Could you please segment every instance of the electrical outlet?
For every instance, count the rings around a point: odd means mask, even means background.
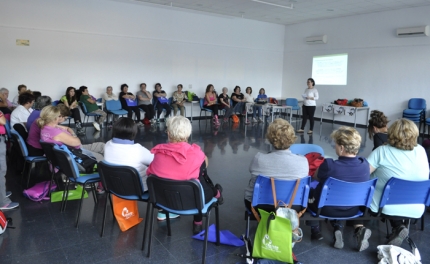
[[[192,84],[189,84],[188,87],[190,89],[192,89]]]

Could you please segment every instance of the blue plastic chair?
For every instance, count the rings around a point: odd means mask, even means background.
[[[411,98],[408,103],[408,109],[403,110],[403,115],[402,117],[410,120],[416,123],[419,123],[419,131],[421,131],[421,123],[424,123],[425,121],[426,104],[426,100],[422,98]]]
[[[273,199],[271,181],[270,177],[259,175],[256,180],[254,187],[252,202],[252,206],[256,207],[259,205],[274,205],[274,201]],[[276,195],[278,201],[282,201],[288,205],[292,196],[296,184],[296,180],[289,180],[275,179],[275,183]],[[301,178],[299,186],[297,190],[295,198],[292,205],[297,205],[303,208],[307,207],[310,188],[311,176],[306,176],[308,177]],[[246,209],[246,238],[250,237],[249,236],[249,228],[252,212]]]
[[[24,159],[24,166],[22,174],[22,179],[23,177],[24,171],[25,173],[27,163],[31,164],[29,170],[28,168],[27,183],[27,189],[29,186],[29,184],[31,173],[34,168],[36,163],[41,162],[46,162],[47,158],[43,156],[29,156],[28,154],[28,150],[25,142],[19,133],[13,129],[9,131],[14,141],[15,144],[16,142],[19,146],[20,152]]]
[[[84,200],[85,189],[87,185],[90,185],[92,190],[95,203],[97,203],[97,197],[95,191],[95,186],[94,184],[100,181],[99,173],[80,175],[78,167],[74,159],[71,154],[61,149],[57,145],[53,147],[53,151],[55,154],[57,164],[60,170],[68,179],[66,183],[65,190],[63,194],[61,207],[60,211],[65,211],[67,201],[66,197],[68,197],[69,187],[70,183],[74,184],[78,184],[83,186],[82,193],[78,209],[78,212],[75,227],[78,227],[82,206],[83,198]]]
[[[6,122],[5,127],[7,136],[9,140],[13,140],[11,133],[10,121],[6,119]]]
[[[84,103],[82,102],[78,102],[79,105],[81,109],[85,116],[84,119],[84,123],[88,122],[89,118],[89,117],[93,116],[96,121],[96,118],[100,117],[101,115],[97,113],[88,113],[88,112]]]
[[[422,204],[426,206],[430,206],[430,180],[420,181],[410,181],[397,178],[393,177],[389,179],[384,188],[381,198],[379,206],[378,216],[388,219],[409,219],[409,223],[407,227],[409,230],[410,223],[410,219],[417,219],[406,216],[408,215],[397,216],[385,215],[383,212],[384,206],[389,205],[397,205],[418,204]],[[417,248],[415,244],[408,235],[407,240],[411,248],[413,253]],[[424,230],[424,221],[425,209],[421,219],[421,229]],[[388,221],[386,221],[387,225],[387,235],[388,233]]]
[[[297,111],[297,116],[300,117],[299,112],[301,108],[299,105],[298,100],[295,98],[286,98],[286,103],[285,101],[286,106],[292,106],[292,111]]]
[[[303,155],[303,156],[309,153],[314,152],[320,153],[323,157],[324,155],[324,150],[319,145],[311,144],[294,144],[290,146],[290,151],[295,154]]]
[[[206,119],[206,114],[208,112],[212,114],[213,111],[210,109],[204,107],[204,100],[205,100],[204,98],[200,98],[199,100],[200,110],[200,118],[201,120],[202,112],[204,112],[205,113],[205,117]]]
[[[330,177],[324,183],[319,200],[317,213],[308,208],[308,210],[312,216],[322,218],[344,220],[356,218],[366,215],[372,199],[377,179],[373,179],[365,182],[355,183],[357,182],[346,182]],[[366,208],[364,212],[360,210],[357,214],[346,217],[334,217],[320,214],[321,210],[324,206],[362,206]]]
[[[149,233],[149,241],[147,257],[150,257],[151,244],[152,240],[152,234],[154,215],[154,208],[162,208],[166,213],[167,220],[168,236],[171,236],[169,213],[172,213],[180,215],[194,215],[201,214],[206,217],[205,226],[205,237],[203,249],[202,263],[205,263],[208,235],[209,219],[211,210],[215,207],[216,229],[216,245],[218,246],[220,241],[218,200],[214,198],[206,204],[202,186],[199,181],[195,180],[184,181],[180,181],[161,178],[151,174],[147,179],[148,190],[152,207],[150,211],[150,215],[145,218],[150,220]]]
[[[148,202],[146,214],[148,215],[151,207],[149,203],[149,193],[144,191],[144,187],[139,172],[133,167],[110,163],[105,161],[98,162],[98,171],[104,187],[112,204],[111,195],[112,194],[122,199]],[[104,233],[105,222],[108,200],[106,199],[105,207],[103,217],[101,234],[99,235],[102,237]],[[146,218],[145,222],[145,226],[144,230],[147,230],[148,222]],[[142,251],[144,248],[144,243],[145,237],[144,235],[142,245]],[[111,214],[114,214],[113,209]]]
[[[121,102],[118,100],[110,100],[105,102],[106,104],[106,109],[108,116],[109,114],[121,116],[129,114],[128,113],[128,112],[122,108]]]

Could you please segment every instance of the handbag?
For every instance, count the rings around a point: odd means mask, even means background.
[[[82,191],[84,191],[84,197],[82,198],[88,198],[88,194],[86,190],[83,190],[83,188],[81,185],[77,185],[76,189],[72,190],[69,190],[68,193],[67,199],[68,201],[73,200],[77,200],[81,199],[82,195]],[[51,203],[56,202],[61,202],[63,197],[64,191],[57,191],[51,193],[51,197],[50,199]]]
[[[137,101],[129,98],[125,99],[127,106],[134,107],[132,106],[137,106]]]
[[[38,202],[44,200],[49,200],[48,194],[50,190],[49,191],[50,182],[48,181],[44,181],[36,184],[32,187],[23,191],[23,195],[30,200]],[[58,187],[53,182],[51,186],[51,191],[56,189]]]
[[[164,104],[168,103],[168,99],[165,97],[158,97],[158,99],[159,103]]]
[[[273,212],[269,213],[263,210],[259,209],[261,219],[258,225],[254,240],[253,257],[280,261],[282,262],[293,263],[292,248],[292,232],[290,220],[276,215]]]
[[[240,121],[238,116],[236,115],[232,115],[232,119],[233,123],[239,123]]]
[[[129,200],[122,199],[112,194],[112,201],[114,213],[116,219],[120,228],[123,232],[138,224],[142,222],[143,218],[139,218],[139,214],[138,210],[137,201]]]

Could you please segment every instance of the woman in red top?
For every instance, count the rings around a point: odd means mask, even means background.
[[[219,125],[218,114],[218,107],[217,96],[214,90],[214,86],[211,84],[209,84],[206,89],[204,106],[209,109],[212,110],[213,114],[213,121],[214,125]]]
[[[207,176],[205,170],[208,164],[207,158],[199,146],[195,144],[190,144],[187,142],[192,130],[191,124],[189,120],[182,116],[176,116],[167,120],[167,133],[169,143],[156,145],[151,151],[154,155],[154,159],[150,164],[146,172],[148,176],[152,174],[162,178],[174,180],[188,180],[195,179],[199,180],[203,188],[205,197],[205,203],[209,202],[213,197],[218,198],[218,203],[223,204],[223,199],[221,195],[222,188],[219,184],[213,185],[211,180]],[[202,229],[202,215],[195,215],[193,225],[193,233],[196,234],[200,233]]]

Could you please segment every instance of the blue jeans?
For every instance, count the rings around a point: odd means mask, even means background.
[[[263,116],[262,115],[262,106],[260,105],[254,105],[253,108],[253,118],[257,117],[255,116],[257,115],[259,117]]]

